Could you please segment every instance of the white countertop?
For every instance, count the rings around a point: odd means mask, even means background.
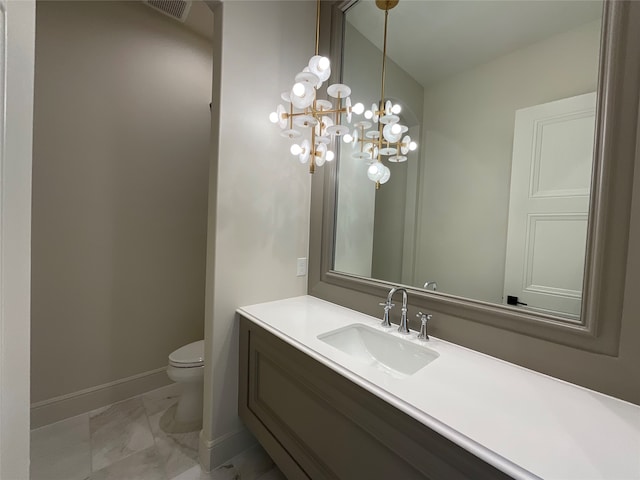
[[[239,308],[238,312],[285,341],[389,403],[512,477],[520,479],[594,479],[623,480],[640,479],[640,407],[500,360],[433,337],[425,344],[417,340],[411,340],[418,345],[425,345],[439,353],[440,357],[408,378],[398,379],[361,362],[318,339],[319,335],[353,323],[361,323],[389,332],[379,327],[381,320],[310,296],[303,296]]]

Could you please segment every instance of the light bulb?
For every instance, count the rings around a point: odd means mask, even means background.
[[[270,113],[269,118],[270,122],[275,124],[279,122],[278,114],[275,111]]]
[[[362,114],[364,111],[364,106],[362,103],[358,102],[352,108],[353,113],[357,114],[358,115]]]
[[[302,148],[300,145],[296,144],[292,144],[290,148],[290,151],[292,155],[296,156],[302,153]]]
[[[326,57],[322,57],[318,62],[318,68],[323,71],[330,67],[330,60]]]
[[[327,151],[326,154],[326,161],[328,161],[330,162],[334,160],[335,156],[334,152],[330,151]]]
[[[411,151],[415,151],[417,148],[417,143],[415,141],[411,141],[409,144],[409,148]]]
[[[318,89],[320,85],[330,77],[331,73],[330,62],[328,58],[317,55],[314,55],[309,61],[307,69],[318,78],[317,85]]]
[[[383,131],[383,136],[386,141],[390,143],[395,143],[400,141],[402,129],[402,126],[398,124],[391,124],[389,123],[384,126]]]
[[[353,141],[353,137],[349,134],[345,134],[343,137],[343,141],[346,143],[351,143]]]
[[[402,110],[402,108],[400,104],[396,104],[392,107],[391,111],[393,114],[398,115]]]
[[[367,119],[371,119],[373,116],[373,112],[370,110],[368,110],[364,112],[364,117]]]
[[[383,177],[385,172],[383,163],[378,162],[373,162],[369,167],[367,171],[367,175],[369,179],[375,182],[379,181]]]
[[[293,93],[299,97],[304,97],[305,93],[305,88],[303,84],[299,82],[295,84],[294,83],[292,90]]]

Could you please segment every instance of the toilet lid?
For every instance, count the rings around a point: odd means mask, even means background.
[[[184,367],[191,366],[200,366],[204,364],[204,340],[200,340],[184,346],[176,350],[169,355],[169,360],[170,364]]]

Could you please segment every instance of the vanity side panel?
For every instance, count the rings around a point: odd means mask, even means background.
[[[407,480],[417,478],[448,479],[497,479],[509,477],[354,383],[348,380],[245,318],[241,318],[241,363],[241,383],[246,390],[241,393],[240,415],[262,443],[264,436],[254,429],[267,431],[271,439],[287,452],[311,478],[376,479],[402,478]],[[269,444],[264,447],[271,453]]]
[[[247,320],[240,316],[239,361],[239,376],[238,409],[239,416],[289,480],[306,480],[310,478],[269,430],[249,408],[249,356],[251,340],[251,334]]]

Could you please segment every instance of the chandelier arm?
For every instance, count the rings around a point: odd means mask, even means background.
[[[364,152],[365,138],[365,130],[364,126],[360,126],[360,134],[358,140],[358,141],[360,144],[360,151],[361,153]]]
[[[294,117],[302,116],[313,115],[315,116],[313,112],[311,111],[303,111],[301,112],[296,112],[288,114],[288,116],[293,118]]]
[[[293,124],[294,108],[292,103],[290,104],[289,123],[289,129],[293,129]]]
[[[311,151],[309,169],[310,174],[313,174],[315,171],[315,161],[316,151],[315,132],[315,128],[311,128],[311,147],[310,145]]]

